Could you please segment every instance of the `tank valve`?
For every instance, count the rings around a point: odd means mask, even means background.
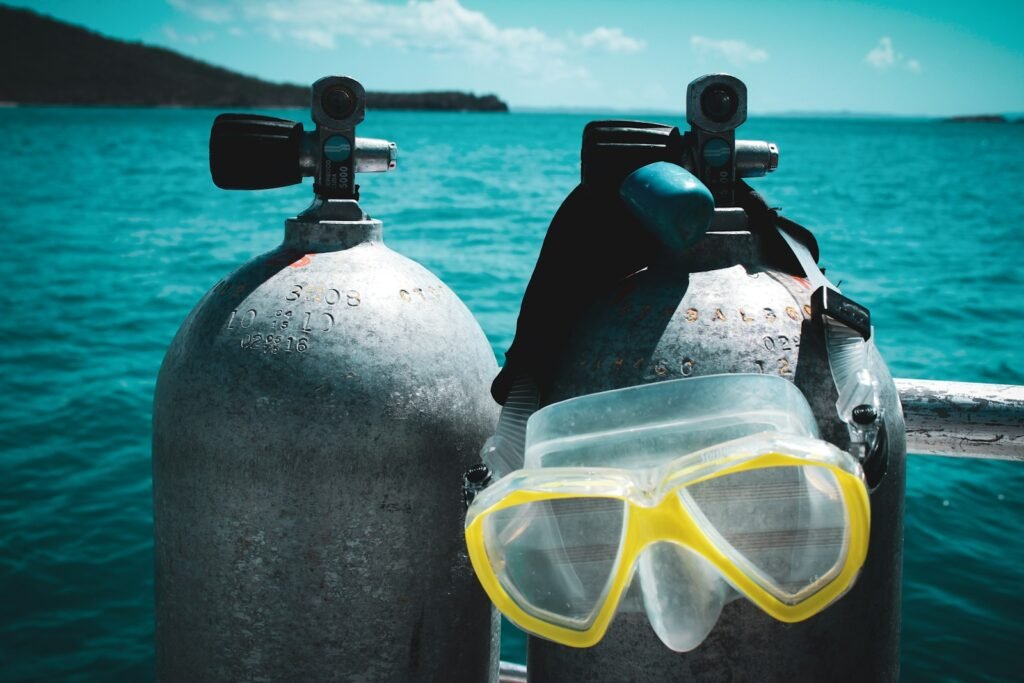
[[[305,132],[301,123],[273,117],[247,114],[222,114],[214,120],[210,140],[210,168],[214,184],[223,189],[268,189],[300,183],[303,177],[314,176],[314,190],[319,197],[334,199],[358,199],[358,187],[355,183],[355,172],[385,172],[395,169],[397,164],[397,145],[386,140],[355,137],[355,128],[364,118],[366,97],[362,84],[350,78],[333,76],[320,79],[312,86],[312,115],[316,130]]]
[[[582,179],[585,184],[617,193],[624,178],[641,167],[657,162],[668,162],[685,168],[710,190],[714,200],[715,208],[712,230],[744,230],[747,226],[747,216],[734,200],[740,179],[763,176],[776,170],[779,163],[779,148],[774,142],[736,139],[736,131],[747,119],[747,89],[743,82],[729,74],[710,74],[698,78],[688,85],[686,99],[686,117],[691,129],[684,133],[676,126],[638,121],[594,121],[585,127],[581,160]]]
[[[703,76],[692,81],[687,88],[687,120],[690,126],[693,173],[711,190],[719,207],[731,205],[737,178],[763,176],[777,169],[779,159],[779,148],[771,142],[736,139],[735,130],[747,120],[747,91],[744,83],[731,75],[719,73]]]

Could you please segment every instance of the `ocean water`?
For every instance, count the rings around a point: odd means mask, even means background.
[[[235,266],[281,241],[283,219],[307,206],[310,185],[247,194],[223,192],[212,186],[207,169],[207,135],[215,111],[200,110],[0,109],[0,236],[7,245],[0,270],[0,681],[144,681],[152,678],[153,589],[149,450],[151,397],[162,356],[180,322],[204,292]],[[813,229],[821,243],[822,262],[848,293],[871,308],[881,349],[896,376],[1024,384],[1024,125],[955,125],[927,121],[754,118],[742,130],[743,137],[774,139],[783,151],[780,170],[754,184],[788,215]],[[550,217],[577,180],[579,135],[589,116],[372,112],[360,134],[397,140],[401,155],[398,173],[362,177],[364,207],[383,221],[388,244],[432,269],[464,299],[484,328],[499,358],[513,335],[518,306]],[[1020,681],[1024,660],[1024,464],[915,457],[908,465],[902,654],[905,681]],[[504,658],[522,660],[524,639],[509,629],[504,639]]]

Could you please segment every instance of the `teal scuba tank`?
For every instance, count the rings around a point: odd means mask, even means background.
[[[792,381],[811,405],[822,438],[859,457],[870,490],[871,526],[867,558],[856,583],[846,595],[815,616],[793,625],[776,621],[744,599],[724,604],[718,622],[702,644],[687,652],[674,652],[658,639],[642,610],[629,610],[630,594],[601,642],[579,650],[531,636],[527,655],[531,682],[581,681],[802,680],[894,681],[898,676],[905,444],[903,419],[896,387],[876,349],[868,311],[839,292],[816,265],[818,250],[813,235],[766,205],[740,178],[773,170],[779,156],[772,144],[734,139],[735,128],[745,120],[745,87],[734,77],[715,75],[696,80],[688,91],[688,134],[668,125],[621,121],[592,122],[583,132],[582,183],[570,195],[554,217],[524,299],[515,339],[491,393],[523,422],[526,411],[577,396],[653,382],[726,373],[768,373]]]
[[[497,369],[488,341],[466,306],[432,272],[384,246],[381,225],[360,208],[354,173],[395,168],[395,144],[354,136],[364,110],[364,89],[350,78],[325,78],[313,85],[314,131],[304,132],[300,123],[249,115],[222,115],[214,124],[210,144],[213,181],[226,189],[257,189],[294,184],[313,174],[316,197],[310,208],[286,222],[281,246],[250,261],[217,283],[188,316],[168,350],[157,382],[153,422],[153,471],[156,572],[156,669],[162,681],[495,681],[498,668],[497,617],[473,576],[461,542],[462,510],[455,483],[492,427],[497,412],[486,390]]]

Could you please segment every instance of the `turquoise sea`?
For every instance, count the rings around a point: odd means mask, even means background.
[[[150,409],[157,369],[176,328],[201,295],[229,270],[281,241],[284,218],[307,206],[310,185],[253,193],[229,193],[214,188],[207,172],[207,139],[215,110],[14,109],[0,109],[0,238],[7,244],[0,271],[0,681],[144,681],[152,678],[152,565],[150,467]],[[1024,125],[956,124],[909,120],[755,118],[741,129],[742,137],[775,140],[782,150],[780,170],[754,184],[786,214],[815,230],[825,265],[851,295],[872,309],[880,348],[897,376],[1024,384]],[[371,112],[360,134],[397,140],[401,154],[398,173],[362,177],[364,208],[383,221],[389,245],[427,265],[452,287],[476,314],[499,357],[512,338],[518,306],[550,217],[577,180],[580,130],[592,116],[549,114],[476,114]],[[905,681],[1020,681],[1024,661],[1024,464],[917,457],[909,459],[902,652]],[[507,630],[504,658],[522,660],[524,640]]]

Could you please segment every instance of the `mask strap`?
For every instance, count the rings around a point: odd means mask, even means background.
[[[830,370],[838,395],[836,410],[839,417],[849,427],[852,440],[852,448],[861,462],[869,487],[874,488],[881,480],[886,470],[888,448],[882,412],[880,383],[877,376],[872,327],[868,309],[842,295],[821,271],[807,247],[787,232],[780,223],[775,227],[796,258],[814,290],[811,298],[812,318],[823,327]]]
[[[806,278],[814,290],[823,287],[834,291],[838,291],[826,277],[817,265],[814,258],[807,247],[793,236],[779,224],[779,220],[776,224],[777,231],[789,247],[804,272]]]
[[[522,376],[514,380],[501,410],[494,434],[485,442],[480,452],[481,463],[472,466],[463,476],[463,499],[467,508],[476,495],[494,480],[523,467],[527,420],[539,407],[539,388],[530,376]]]

